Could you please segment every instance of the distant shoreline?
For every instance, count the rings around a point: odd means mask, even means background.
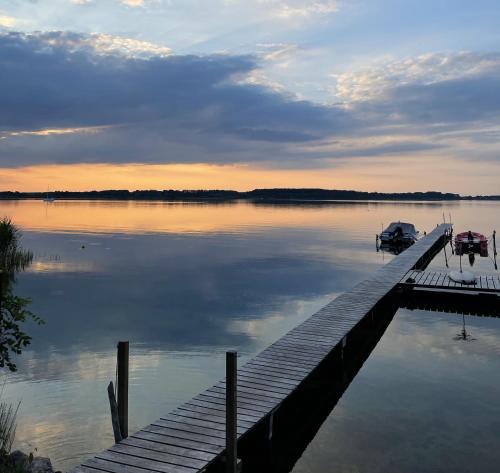
[[[315,202],[326,201],[465,201],[469,200],[500,201],[500,195],[484,196],[462,196],[458,194],[436,192],[432,191],[428,192],[394,193],[365,192],[348,190],[306,189],[281,189],[258,189],[243,192],[228,190],[140,190],[136,191],[120,190],[112,190],[77,192],[64,191],[44,192],[16,192],[8,191],[0,192],[0,200],[11,200],[44,199],[49,195],[51,199],[60,200],[105,200],[126,201],[130,200],[139,201],[198,201],[203,202],[210,201],[225,202],[241,200],[256,202],[299,202],[311,201]]]

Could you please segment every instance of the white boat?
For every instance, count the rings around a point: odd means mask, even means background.
[[[45,202],[54,202],[55,198],[55,197],[50,195],[48,189],[46,195],[42,200]]]

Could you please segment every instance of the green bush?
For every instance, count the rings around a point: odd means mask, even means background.
[[[6,367],[11,371],[16,371],[17,367],[11,358],[12,354],[20,354],[25,347],[30,344],[31,337],[21,330],[21,325],[29,319],[39,324],[43,323],[42,319],[35,315],[27,309],[31,299],[16,296],[12,291],[12,287],[16,273],[25,269],[31,264],[33,257],[32,253],[19,247],[21,235],[19,230],[8,218],[2,218],[0,222],[0,368]]]

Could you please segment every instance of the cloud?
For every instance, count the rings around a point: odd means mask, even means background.
[[[300,100],[262,74],[261,64],[283,62],[295,49],[294,45],[281,44],[260,45],[260,55],[174,55],[168,48],[125,38],[93,34],[87,35],[64,32],[25,34],[11,32],[0,35],[0,162],[3,167],[53,163],[265,163],[274,167],[313,168],[342,159],[448,152],[460,157],[476,146],[476,157],[491,160],[499,159],[499,134],[494,131],[500,117],[500,55],[465,53],[445,56],[436,54],[383,63],[338,78],[339,104],[326,105]],[[483,132],[487,139],[478,147]]]
[[[120,4],[121,3],[124,5],[131,7],[140,7],[144,6],[145,0],[120,0]]]
[[[45,52],[50,52],[52,47],[70,54],[79,52],[97,55],[122,55],[127,57],[136,58],[162,57],[172,53],[171,49],[167,47],[149,42],[120,36],[98,33],[83,34],[68,32],[58,32],[46,32],[23,36],[25,40],[34,40],[39,43],[39,50],[45,48]]]
[[[3,138],[18,136],[43,136],[60,135],[69,134],[92,133],[96,133],[104,129],[106,127],[83,127],[79,128],[52,128],[28,131],[18,131],[4,132]]]
[[[262,3],[269,3],[275,6],[274,13],[275,15],[286,19],[299,17],[304,18],[317,15],[327,15],[336,12],[338,9],[338,2],[334,0],[318,1],[272,1],[273,0]]]
[[[330,109],[277,92],[261,85],[236,83],[235,78],[250,74],[258,68],[257,58],[250,56],[212,55],[208,56],[181,56],[154,54],[145,58],[122,52],[121,48],[103,47],[103,36],[53,32],[27,35],[11,33],[0,36],[0,100],[3,106],[0,110],[0,136],[4,137],[0,150],[2,162],[8,157],[17,164],[32,164],[37,162],[108,161],[198,161],[219,154],[218,161],[249,159],[243,143],[256,142],[272,144],[301,142],[325,137],[343,125],[345,113],[341,110]],[[230,157],[231,152],[237,150],[241,155]],[[32,147],[38,148],[36,153],[27,152]],[[68,130],[49,133],[42,130]],[[84,130],[96,130],[91,136]],[[115,40],[104,43],[115,45]]]
[[[488,128],[500,118],[500,53],[484,53],[461,52],[448,54],[435,53],[397,60],[379,61],[362,69],[337,76],[337,98],[341,99],[347,110],[372,122],[378,121],[381,132],[386,132],[388,127],[399,127],[406,134],[408,127],[419,127],[420,132],[429,136],[439,133],[470,128],[473,124]]]
[[[14,18],[4,14],[1,11],[0,14],[0,27],[11,28],[15,26],[16,22],[16,20]]]
[[[285,20],[305,19],[313,16],[326,15],[337,12],[339,8],[339,2],[336,0],[243,0],[225,0],[226,5],[235,5],[243,3],[248,6],[260,9],[265,12],[267,16]]]
[[[487,53],[459,52],[457,53],[430,53],[402,59],[392,60],[385,58],[380,59],[360,69],[333,76],[336,80],[336,94],[338,98],[348,103],[352,102],[373,100],[382,97],[398,87],[423,87],[455,80],[467,80],[497,74],[500,70],[500,53]]]

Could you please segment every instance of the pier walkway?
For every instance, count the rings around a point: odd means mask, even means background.
[[[293,392],[297,390],[335,348],[348,346],[350,331],[366,317],[372,315],[376,305],[398,285],[410,270],[424,267],[442,246],[445,235],[452,227],[447,224],[441,224],[423,238],[350,290],[341,295],[238,369],[237,387],[238,391],[238,409],[237,428],[239,441],[273,415]],[[71,473],[150,473],[193,473],[207,471],[225,452],[225,380],[222,380],[169,413],[81,465],[73,469]]]
[[[447,272],[433,271],[427,271],[411,270],[401,279],[400,284],[409,288],[423,288],[444,291],[451,290],[455,291],[459,290],[461,291],[484,292],[500,294],[500,276],[496,275],[491,275],[485,274],[476,276],[476,281],[472,284],[466,284],[454,281],[449,278]]]

